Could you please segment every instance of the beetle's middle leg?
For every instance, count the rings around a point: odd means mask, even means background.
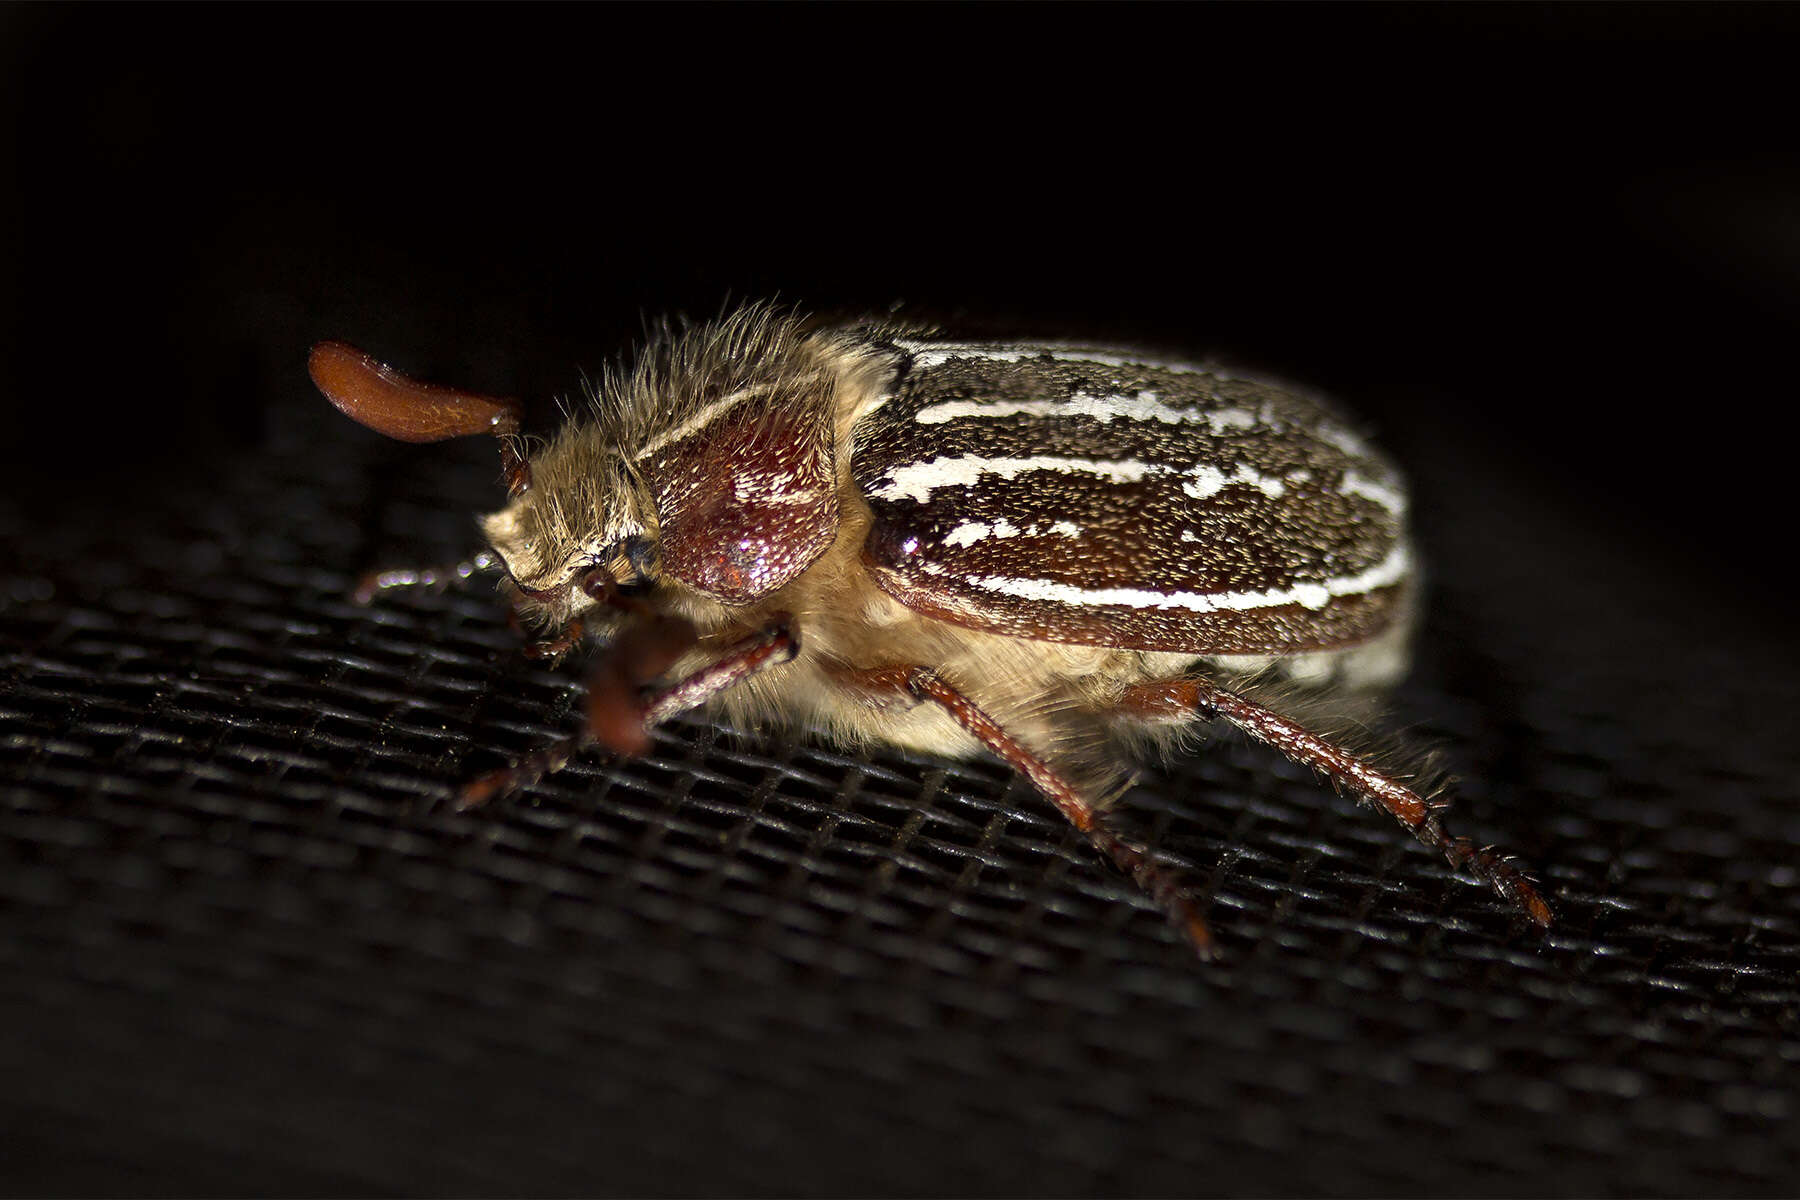
[[[1468,839],[1449,835],[1443,827],[1441,813],[1445,805],[1430,802],[1399,780],[1289,718],[1229,690],[1202,679],[1189,677],[1175,680],[1140,684],[1127,689],[1117,704],[1121,712],[1145,721],[1190,718],[1197,716],[1219,718],[1299,764],[1311,768],[1389,813],[1421,842],[1443,854],[1453,866],[1469,870],[1541,927],[1550,925],[1552,912],[1529,880],[1507,858],[1490,847],[1477,847]]]
[[[935,703],[993,753],[1023,775],[1102,853],[1157,903],[1203,959],[1212,959],[1216,953],[1210,929],[1177,874],[1163,868],[1144,850],[1123,840],[1110,826],[1104,814],[1050,763],[1024,745],[974,702],[927,667],[901,666],[839,672],[844,681],[870,692],[896,694]]]

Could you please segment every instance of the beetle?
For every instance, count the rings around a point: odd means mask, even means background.
[[[499,436],[509,503],[479,522],[491,551],[474,565],[498,567],[520,617],[555,633],[531,650],[558,656],[592,633],[610,644],[590,673],[583,730],[466,786],[465,808],[539,779],[588,742],[628,754],[646,750],[648,726],[703,704],[736,725],[797,724],[853,745],[877,741],[948,757],[991,752],[1020,772],[1103,854],[1154,898],[1203,957],[1213,953],[1212,934],[1179,877],[1114,830],[1105,810],[1124,779],[1118,741],[1223,721],[1375,805],[1543,927],[1551,909],[1509,858],[1444,831],[1440,805],[1299,717],[1281,698],[1299,689],[1342,698],[1376,693],[1404,673],[1419,588],[1403,481],[1397,469],[1323,400],[1285,385],[1125,348],[1072,342],[955,341],[925,328],[878,320],[831,323],[759,304],[653,341],[633,367],[605,378],[585,413],[528,456],[517,402],[414,381],[339,341],[314,346],[309,372],[322,393],[347,416],[387,436],[420,443],[483,433]],[[414,572],[376,576],[360,594],[442,577]]]

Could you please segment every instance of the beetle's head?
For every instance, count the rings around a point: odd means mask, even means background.
[[[483,534],[502,561],[527,608],[538,608],[548,620],[561,622],[599,603],[639,591],[656,577],[659,568],[654,505],[624,456],[603,446],[599,430],[576,422],[530,460],[531,486],[511,499],[507,506],[481,520]]]
[[[397,440],[423,443],[485,433],[499,437],[509,505],[481,520],[483,532],[503,563],[527,614],[558,624],[599,603],[618,603],[654,578],[657,566],[655,508],[631,466],[594,426],[573,423],[529,461],[518,433],[521,409],[519,402],[414,381],[342,342],[322,342],[313,348],[308,367],[314,382],[333,405],[359,423]]]

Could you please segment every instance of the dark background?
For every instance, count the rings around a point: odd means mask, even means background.
[[[1790,517],[1800,230],[1792,7],[1647,7],[937,7],[0,10],[0,107],[6,147],[0,634],[0,1187],[9,1192],[1792,1193],[1800,1179],[1800,987]],[[644,762],[588,761],[484,815],[445,811],[454,784],[569,726],[575,678],[520,661],[497,604],[479,589],[357,610],[343,596],[362,568],[465,553],[471,513],[497,501],[490,447],[391,445],[332,414],[304,380],[305,347],[342,336],[424,376],[529,398],[537,426],[654,319],[771,295],[817,310],[898,311],[1138,341],[1261,367],[1321,386],[1364,417],[1414,477],[1433,594],[1418,667],[1394,711],[1461,774],[1461,827],[1520,852],[1544,882],[1561,920],[1540,937],[1379,821],[1268,755],[1229,741],[1146,775],[1126,811],[1205,892],[1229,962],[1198,969],[1152,913],[1000,768],[733,738],[697,719],[670,727]]]

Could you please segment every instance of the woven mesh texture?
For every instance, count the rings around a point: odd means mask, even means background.
[[[178,1194],[1791,1195],[1800,1187],[1800,756],[1791,603],[1775,584],[1791,553],[1795,267],[1791,7],[1233,7],[613,7],[504,21],[491,10],[131,9],[0,9],[0,395],[0,1193]],[[1392,714],[1461,777],[1453,830],[1515,851],[1541,881],[1559,919],[1542,935],[1403,834],[1270,753],[1226,737],[1143,775],[1121,818],[1192,880],[1227,957],[1203,968],[1143,898],[1002,767],[738,737],[695,717],[670,724],[640,761],[594,757],[477,814],[450,811],[457,785],[572,727],[581,668],[528,662],[485,588],[348,602],[364,569],[458,559],[498,494],[491,446],[389,444],[332,413],[305,383],[300,356],[315,337],[349,337],[428,377],[544,402],[631,339],[641,314],[714,312],[727,294],[879,313],[899,299],[1238,357],[1340,394],[1413,476],[1429,594],[1418,663]]]
[[[1602,639],[1572,626],[1618,579],[1532,606],[1542,574],[1572,572],[1596,536],[1577,522],[1527,548],[1528,518],[1484,492],[1479,473],[1425,465],[1420,490],[1437,497],[1423,533],[1438,565],[1420,667],[1397,707],[1462,773],[1460,828],[1521,852],[1544,880],[1560,921],[1542,937],[1403,836],[1269,753],[1228,740],[1146,775],[1124,812],[1204,893],[1228,961],[1201,968],[1153,910],[1003,768],[728,736],[698,718],[672,724],[639,762],[589,757],[526,793],[472,815],[448,810],[455,784],[570,727],[578,677],[524,661],[489,589],[413,594],[361,610],[344,597],[363,566],[468,549],[467,513],[493,498],[488,447],[391,447],[343,422],[288,377],[265,449],[105,514],[73,508],[51,523],[11,506],[0,529],[13,551],[0,607],[0,1023],[10,1184],[167,1191],[731,1192],[1783,1192],[1794,1183],[1800,893],[1791,682],[1711,659],[1654,609],[1617,614]]]

